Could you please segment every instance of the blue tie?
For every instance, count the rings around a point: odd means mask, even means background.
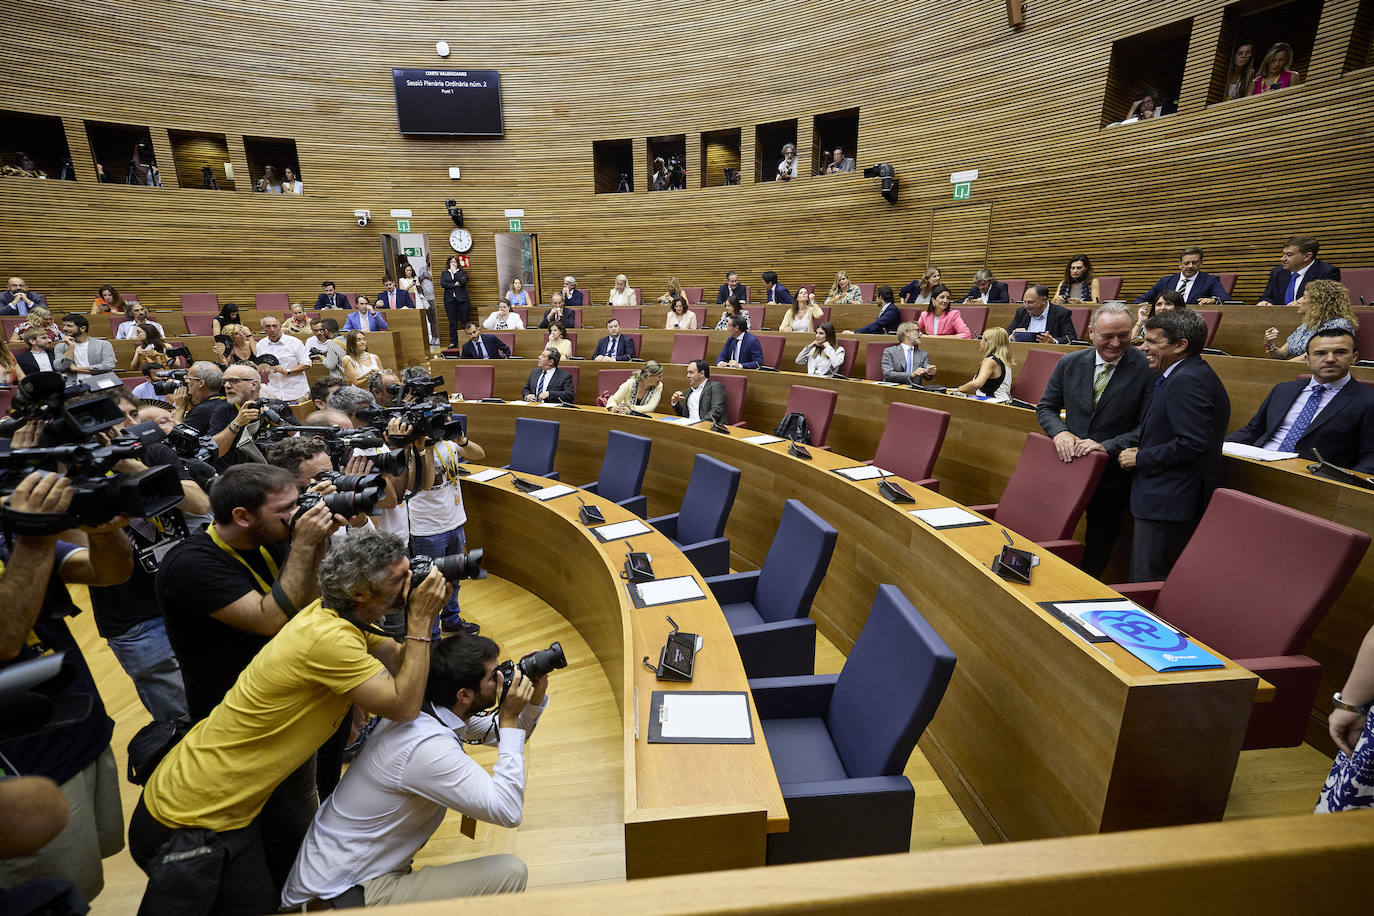
[[[1296,444],[1303,436],[1317,413],[1323,396],[1326,392],[1325,386],[1320,384],[1314,384],[1310,391],[1312,392],[1279,446],[1278,451],[1288,452],[1293,451]]]
[[[906,371],[909,377],[913,370],[913,356],[910,348],[904,348],[906,353]]]
[[[480,358],[484,359],[488,358],[483,339],[479,335],[478,344],[478,350]]]
[[[1285,293],[1284,304],[1291,304],[1297,297],[1297,289],[1300,277],[1296,272],[1291,275],[1289,284]]]
[[[544,392],[546,383],[548,376],[547,372],[541,373],[539,382],[538,382],[536,394],[541,394]]]
[[[608,350],[608,356],[612,359],[616,359],[617,339],[612,337]]]

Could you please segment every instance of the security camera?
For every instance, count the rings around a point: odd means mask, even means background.
[[[370,210],[358,209],[353,211],[358,227],[365,227],[369,224],[371,217]]]

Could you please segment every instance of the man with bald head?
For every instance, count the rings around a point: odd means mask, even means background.
[[[20,277],[11,277],[8,281],[8,286],[6,290],[0,293],[0,315],[8,316],[21,315],[27,315],[32,308],[39,307],[48,307],[45,297],[41,294],[28,290],[26,282]]]
[[[278,366],[268,366],[268,381],[266,395],[294,404],[306,399],[310,386],[305,374],[312,362],[304,343],[296,337],[284,334],[280,320],[275,316],[269,315],[261,318],[260,325],[267,338],[258,342],[256,348],[258,355],[269,354],[277,358]]]

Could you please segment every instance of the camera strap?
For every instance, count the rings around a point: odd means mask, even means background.
[[[248,570],[264,595],[271,593],[271,587],[262,578],[246,561],[236,549],[227,544],[217,530],[213,523],[206,529],[212,540],[220,549],[234,558]],[[276,563],[264,546],[260,545],[258,549],[272,575],[274,581],[279,575],[279,569]]]
[[[16,511],[6,505],[0,517],[6,539],[11,543],[14,536],[51,536],[80,524],[80,520],[68,513],[58,514],[23,513]]]

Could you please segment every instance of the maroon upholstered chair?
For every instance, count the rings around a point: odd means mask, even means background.
[[[819,448],[825,448],[838,394],[831,390],[799,385],[792,385],[790,391],[785,413],[802,413],[806,418],[811,434],[810,444]]]
[[[1034,404],[1038,403],[1050,376],[1055,366],[1064,354],[1059,352],[1041,349],[1031,349],[1026,352],[1023,363],[1016,368],[1010,393],[1012,398]]]
[[[1231,299],[1233,291],[1237,281],[1238,273],[1217,273],[1216,276],[1225,293],[1227,299]]]
[[[634,370],[628,369],[602,369],[597,372],[597,396],[614,394],[619,387],[631,376]]]
[[[105,316],[109,323],[109,339],[114,339],[119,327],[124,321],[128,320],[123,313],[112,313]],[[103,336],[95,332],[99,329],[93,328],[91,330],[92,336]],[[210,315],[212,321],[214,316]]]
[[[649,359],[643,352],[643,337],[642,333],[621,332],[623,336],[633,341],[634,347],[635,357],[639,359]]]
[[[861,294],[863,303],[870,303],[875,301],[876,287],[877,283],[866,283],[861,282],[854,284],[859,287]]]
[[[743,426],[742,415],[742,407],[747,386],[747,377],[741,374],[728,374],[722,373],[714,376],[713,380],[720,381],[725,389],[727,398],[726,417],[727,426]]]
[[[635,287],[631,289],[634,293],[636,306],[642,306],[643,299],[641,292],[641,288]]]
[[[702,330],[707,330],[706,325],[707,307],[700,305],[693,305],[688,308],[696,317],[697,321],[697,327]]]
[[[695,305],[701,302],[703,291],[703,287],[682,287],[681,290],[683,296],[690,305]],[[704,320],[704,308],[698,318],[699,322]]]
[[[969,507],[1077,566],[1082,561],[1083,545],[1071,537],[1106,466],[1107,454],[1099,450],[1067,464],[1060,461],[1051,439],[1039,433],[1030,433],[1018,463],[998,503]]]
[[[184,313],[188,312],[217,314],[219,310],[219,302],[217,294],[211,293],[197,293],[195,294],[181,294],[179,298],[181,309]]]
[[[858,340],[854,338],[837,337],[837,345],[843,350],[845,355],[842,364],[837,370],[839,374],[847,377],[851,376],[852,370],[858,351]]]
[[[453,390],[468,400],[477,400],[493,397],[494,387],[494,365],[478,365],[460,364],[455,366]]]
[[[206,314],[184,313],[183,317],[188,335],[195,336],[210,336],[213,332],[213,322],[216,316],[215,314]]]
[[[1102,276],[1097,278],[1099,285],[1099,292],[1103,301],[1116,300],[1119,296],[1123,278],[1119,276]]]
[[[1359,323],[1355,333],[1356,348],[1364,360],[1374,359],[1374,321],[1367,317]]]
[[[509,347],[513,358],[516,355],[515,348],[515,340],[516,342],[515,332],[511,331],[493,331],[489,332],[484,332],[499,339]]]
[[[883,433],[874,456],[869,463],[934,491],[939,492],[939,480],[931,475],[949,425],[950,415],[946,412],[894,401],[890,406]]]
[[[958,309],[973,339],[979,338],[986,328],[990,306],[958,305],[953,307]]]
[[[786,339],[785,335],[780,334],[760,334],[756,335],[759,339],[763,355],[763,365],[775,370],[779,368],[784,346]]]
[[[6,340],[12,337],[18,325],[27,322],[27,317],[23,316],[14,316],[10,317],[0,318],[0,327],[3,327],[3,333]],[[122,313],[115,313],[122,319],[123,317]]]
[[[1071,317],[1073,324],[1075,336],[1076,340],[1087,340],[1087,336],[1093,310],[1091,307],[1070,307]]]
[[[676,364],[685,364],[693,360],[705,359],[709,338],[706,333],[678,332],[673,336],[673,345],[669,362]]]
[[[256,293],[254,296],[255,308],[262,311],[285,312],[289,310],[291,302],[289,295],[284,293]]]
[[[1321,673],[1320,663],[1300,654],[1315,628],[1351,579],[1370,542],[1369,534],[1234,490],[1216,489],[1199,526],[1165,581],[1113,586],[1120,592],[1275,686],[1277,692],[1272,702],[1254,705],[1243,748],[1295,746],[1303,742]]]
[[[1205,346],[1211,347],[1223,315],[1222,311],[1217,309],[1196,309],[1197,313],[1203,318],[1207,328],[1207,335]]]
[[[642,307],[612,307],[611,312],[611,317],[619,322],[623,330],[642,327]]]
[[[1008,287],[1010,303],[1024,302],[1024,293],[1028,285],[1028,281],[1024,280],[1009,280],[1005,281]]]
[[[899,306],[899,311],[902,323],[912,322],[916,322],[921,312],[925,311],[926,306]]]
[[[767,306],[761,304],[757,305],[752,304],[746,307],[749,314],[749,328],[752,333],[756,333],[768,330],[767,318],[768,312]]]
[[[571,376],[574,392],[574,403],[576,400],[577,394],[580,390],[580,375],[581,367],[560,361],[559,367],[565,371]]]
[[[819,306],[822,313],[820,320],[820,323],[830,323],[832,307],[830,306]],[[815,323],[813,319],[813,328]]]
[[[1361,296],[1368,303],[1374,304],[1374,268],[1348,268],[1341,271],[1341,281],[1346,287],[1353,305],[1360,302]],[[1362,325],[1374,325],[1374,322],[1362,321]],[[1367,356],[1364,358],[1374,358],[1374,356]]]
[[[343,292],[342,294],[348,303],[350,310],[356,307],[356,302],[357,294],[355,293]]]
[[[884,351],[891,346],[897,345],[888,340],[866,341],[865,348],[865,378],[874,381],[882,381],[882,356]]]
[[[529,307],[514,307],[511,311],[520,317],[522,325],[527,329],[531,327],[529,320]],[[537,327],[539,322],[537,320],[534,325]]]
[[[131,391],[142,383],[147,379],[140,375],[141,376],[127,377],[122,378],[121,381],[125,387]]]

